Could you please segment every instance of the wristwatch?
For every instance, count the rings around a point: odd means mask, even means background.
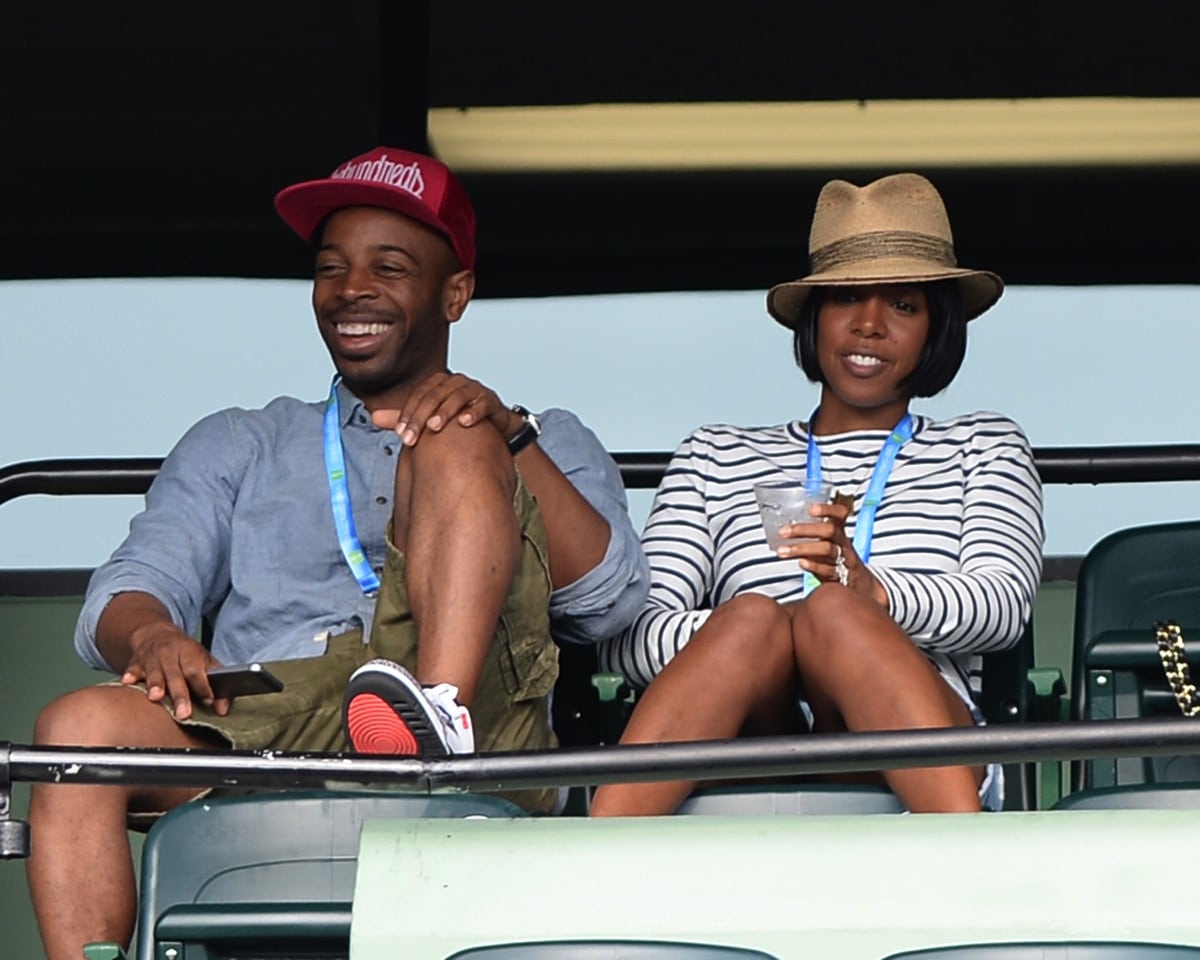
[[[517,432],[506,441],[510,452],[514,456],[523,450],[531,443],[537,440],[541,433],[541,426],[537,417],[526,408],[518,404],[514,404],[510,409],[523,418],[524,422]]]

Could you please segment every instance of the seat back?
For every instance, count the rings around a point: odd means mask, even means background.
[[[1028,674],[1034,663],[1034,628],[1032,617],[1017,642],[1008,650],[983,655],[980,708],[989,724],[1000,725],[1027,722],[1033,719],[1033,696]],[[1005,778],[1004,810],[1031,810],[1037,808],[1037,784],[1036,763],[1012,763],[1004,766]]]
[[[152,960],[164,956],[229,958],[268,955],[300,958],[347,956],[361,827],[366,819],[522,817],[522,810],[500,798],[465,794],[347,792],[269,793],[207,799],[178,807],[159,820],[147,836],[142,857],[142,889],[138,921],[137,960]]]
[[[1077,585],[1072,677],[1072,717],[1079,720],[1141,717],[1158,713],[1179,713],[1164,677],[1153,634],[1154,621],[1172,619],[1182,624],[1185,640],[1190,635],[1200,638],[1200,519],[1132,528],[1113,533],[1099,541],[1088,553],[1081,567]],[[1125,784],[1200,780],[1200,757],[1139,758],[1080,762],[1072,765],[1074,790]]]
[[[1137,784],[1106,788],[1096,788],[1079,791],[1064,796],[1054,804],[1053,809],[1059,810],[1200,809],[1200,783],[1162,783],[1158,784]]]
[[[1200,947],[1176,944],[1110,941],[1045,941],[1040,942],[992,943],[967,944],[903,952],[890,955],[883,960],[1197,960],[1200,956]]]
[[[839,785],[835,784],[765,785],[751,783],[746,784],[698,789],[679,807],[677,813],[692,815],[831,815],[901,813],[905,809],[897,797],[885,787]]]
[[[552,940],[548,941],[501,944],[465,949],[454,954],[446,960],[550,960],[777,960],[771,955],[754,949],[684,942],[617,940]]]

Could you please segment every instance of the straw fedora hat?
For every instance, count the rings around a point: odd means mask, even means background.
[[[811,275],[772,287],[767,296],[768,312],[780,323],[793,329],[811,289],[820,286],[924,282],[955,278],[961,288],[967,320],[975,318],[992,306],[1003,292],[1003,280],[992,272],[958,267],[953,247],[953,237],[944,204],[934,185],[918,174],[904,173],[883,177],[861,188],[843,180],[830,181],[822,189],[815,208],[809,242]]]

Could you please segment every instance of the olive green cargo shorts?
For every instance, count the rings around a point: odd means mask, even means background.
[[[406,590],[404,557],[390,542],[370,639],[364,645],[360,630],[330,638],[323,656],[272,662],[265,665],[285,684],[283,692],[235,699],[228,715],[223,717],[200,705],[182,725],[214,731],[235,749],[318,752],[337,752],[350,750],[342,723],[342,698],[349,676],[366,661],[384,657],[415,671],[418,643]],[[535,500],[520,481],[513,501],[522,536],[522,554],[485,665],[471,711],[478,753],[549,748],[557,745],[549,720],[549,696],[558,673],[557,650],[549,633],[548,608],[550,583],[545,532]],[[498,792],[530,812],[550,812],[557,802],[558,789]]]

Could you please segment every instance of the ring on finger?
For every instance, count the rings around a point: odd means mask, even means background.
[[[846,564],[842,547],[839,544],[836,549],[836,554],[834,566],[838,582],[843,586],[848,586],[848,576],[849,572]]]

